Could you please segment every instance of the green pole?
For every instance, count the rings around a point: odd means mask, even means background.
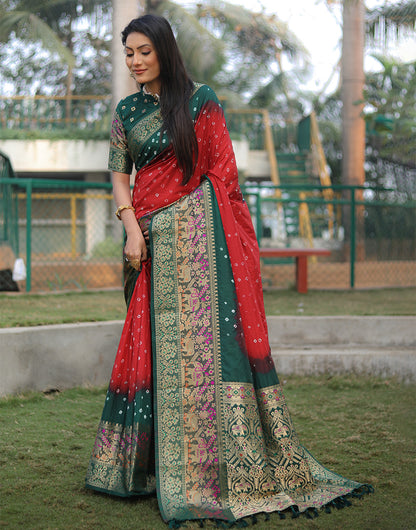
[[[26,284],[26,292],[30,292],[31,288],[31,246],[32,228],[31,224],[32,212],[32,180],[29,180],[26,186],[26,250],[26,267],[27,271]]]
[[[9,218],[10,214],[9,209],[9,200],[11,196],[11,184],[3,184],[2,187],[3,219],[4,219],[3,228],[3,234],[2,239],[6,242],[9,238]]]
[[[19,256],[20,251],[19,230],[19,216],[18,197],[18,193],[16,189],[16,192],[14,196],[14,214],[15,218],[14,229],[14,239],[16,246],[16,255]]]
[[[259,191],[256,195],[256,232],[258,244],[260,245],[261,239],[262,230],[261,211],[261,197]]]
[[[350,287],[354,289],[355,283],[355,271],[356,249],[356,204],[355,189],[353,186],[350,191],[351,192],[350,211]]]

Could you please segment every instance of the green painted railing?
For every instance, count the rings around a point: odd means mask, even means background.
[[[344,220],[339,219],[337,227],[345,230],[346,237],[342,243],[349,254],[350,273],[349,284],[351,288],[355,288],[355,268],[357,260],[357,248],[362,237],[401,237],[412,244],[414,249],[416,240],[414,219],[416,211],[416,201],[410,201],[398,203],[376,200],[362,200],[362,191],[367,188],[348,186],[333,186],[334,196],[332,200],[325,199],[322,193],[323,186],[293,185],[260,187],[256,185],[243,185],[242,189],[254,219],[257,236],[260,242],[263,229],[263,214],[270,203],[285,205],[289,203],[296,205],[306,202],[311,213],[316,207],[325,212],[325,207],[331,203],[335,209],[343,209]],[[0,187],[4,197],[20,195],[19,205],[26,208],[20,215],[20,231],[24,230],[25,246],[24,255],[27,269],[26,292],[32,291],[32,258],[34,254],[33,241],[33,230],[38,219],[34,213],[34,197],[42,193],[42,201],[46,201],[49,192],[51,204],[55,201],[56,194],[67,194],[69,201],[72,194],[83,195],[83,198],[94,197],[92,190],[104,190],[107,197],[111,192],[111,183],[99,183],[46,179],[0,178]],[[363,230],[368,230],[368,220],[369,216],[373,219],[380,218],[382,223],[373,234],[363,234]],[[3,228],[11,219],[7,219],[11,212],[3,209],[1,213],[0,224]],[[277,187],[282,191],[278,196],[264,196],[265,189],[273,192]],[[85,263],[85,257],[77,255],[71,258],[74,263]],[[302,198],[297,197],[295,192],[315,193]],[[416,257],[412,252],[403,259],[414,261]],[[113,212],[109,210],[109,216],[113,218]],[[16,226],[19,218],[14,219]],[[383,215],[387,210],[388,216]],[[68,248],[68,255],[72,254]],[[48,262],[48,255],[44,258]],[[387,234],[388,229],[392,232]]]
[[[102,131],[109,132],[112,116],[110,95],[30,96],[22,96],[0,96],[0,126],[6,138],[9,130],[14,138],[18,131],[41,131],[45,135],[45,131],[76,130]],[[226,117],[230,132],[235,137],[244,137],[249,141],[251,149],[264,149],[265,135],[264,110],[247,109],[239,110],[226,108]],[[276,149],[282,150],[297,143],[297,124],[288,124],[284,126],[277,123],[271,123]]]
[[[330,187],[339,198],[328,200],[321,193],[330,186],[301,185],[291,184],[276,186],[268,185],[262,189],[258,185],[242,185],[242,191],[245,197],[255,197],[255,209],[249,207],[255,220],[255,227],[258,241],[260,246],[263,224],[263,205],[268,203],[281,204],[297,204],[306,203],[311,210],[313,206],[320,206],[324,207],[330,204],[336,207],[341,207],[348,212],[342,226],[349,241],[350,283],[351,288],[355,288],[355,267],[357,259],[357,245],[360,236],[364,240],[365,208],[389,208],[405,210],[409,212],[407,219],[407,229],[412,232],[411,237],[416,244],[416,233],[414,221],[416,214],[416,201],[411,201],[398,203],[383,201],[368,201],[357,199],[357,195],[362,195],[363,191],[390,191],[385,189],[360,186],[349,186],[335,185]],[[322,196],[316,197],[311,196],[300,198],[293,197],[293,192],[320,192]],[[281,190],[280,196],[267,197],[261,196],[263,190]],[[292,191],[290,197],[285,197],[285,191]]]
[[[0,244],[8,243],[17,256],[19,250],[18,228],[17,219],[17,198],[12,192],[12,188],[8,185],[0,185],[0,218],[2,221],[2,229],[0,233]],[[0,179],[11,179],[14,183],[15,179],[15,176],[9,157],[0,151]]]
[[[77,191],[81,190],[85,191],[94,189],[111,191],[112,187],[112,183],[100,183],[72,181],[67,181],[48,179],[0,178],[0,186],[3,190],[9,188],[11,194],[15,195],[24,194],[26,207],[25,224],[26,235],[25,233],[26,247],[25,251],[26,259],[26,292],[31,292],[32,274],[32,256],[33,252],[32,245],[32,201],[34,192],[41,190],[65,190],[70,196],[70,191]],[[3,217],[0,221],[4,224],[7,218]],[[18,225],[18,218],[13,221]]]

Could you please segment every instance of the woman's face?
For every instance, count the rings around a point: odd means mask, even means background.
[[[129,69],[132,73],[136,81],[141,84],[146,84],[147,89],[153,93],[160,93],[160,66],[158,58],[152,42],[148,37],[141,33],[133,32],[127,36],[125,47],[126,59],[126,63]]]

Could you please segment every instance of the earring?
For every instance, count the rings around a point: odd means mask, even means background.
[[[133,73],[133,72],[130,71],[130,75],[129,73],[130,77],[132,77],[134,80],[135,77]]]

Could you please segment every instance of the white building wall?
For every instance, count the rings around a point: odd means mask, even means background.
[[[0,150],[10,158],[14,171],[27,173],[34,172],[76,172],[83,173],[107,171],[109,144],[107,140],[100,141],[68,140],[0,140]],[[250,160],[248,142],[244,141],[233,141],[237,164],[239,171],[245,171],[249,170]]]

